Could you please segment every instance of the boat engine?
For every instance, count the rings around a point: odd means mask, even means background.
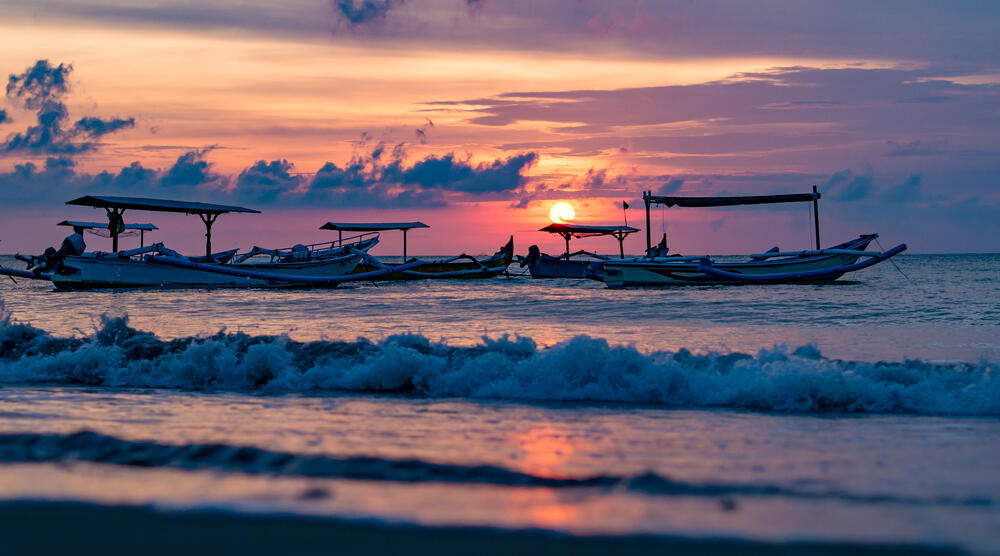
[[[532,265],[540,259],[541,255],[540,248],[536,245],[531,245],[528,250],[528,255],[524,257],[519,257],[519,264],[521,268]]]

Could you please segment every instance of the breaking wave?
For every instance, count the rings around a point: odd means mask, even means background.
[[[169,340],[129,327],[127,318],[103,318],[94,334],[77,338],[57,337],[0,313],[0,384],[58,384],[198,390],[252,391],[266,393],[341,391],[407,393],[412,395],[546,401],[590,401],[659,404],[676,407],[722,407],[789,412],[926,414],[931,415],[1000,415],[1000,383],[993,377],[998,362],[942,364],[918,361],[872,363],[827,359],[813,346],[764,348],[755,354],[729,353],[694,354],[686,350],[644,353],[632,347],[611,345],[604,339],[580,336],[550,347],[539,347],[531,338],[502,336],[471,347],[450,346],[419,335],[395,335],[382,340],[296,342],[285,337],[222,333]]]
[[[527,487],[624,489],[650,495],[708,497],[746,496],[751,497],[781,497],[801,499],[834,499],[851,502],[868,503],[955,505],[962,506],[992,506],[995,501],[984,497],[915,497],[884,494],[859,494],[841,490],[816,480],[794,481],[789,485],[679,481],[651,472],[628,476],[601,475],[584,477],[555,477],[536,475],[492,465],[470,465],[435,463],[416,459],[392,459],[376,457],[337,457],[325,455],[279,452],[254,447],[219,444],[193,444],[175,445],[146,441],[131,441],[87,431],[71,434],[0,434],[0,463],[52,463],[85,462],[147,468],[168,468],[285,476],[418,483],[433,482]]]

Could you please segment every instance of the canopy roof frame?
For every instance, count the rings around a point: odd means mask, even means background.
[[[92,229],[107,229],[108,225],[103,223],[78,221],[63,220],[56,225],[61,226],[71,226],[75,228]],[[151,223],[142,223],[138,224],[124,224],[124,230],[138,230],[140,234],[140,247],[144,247],[144,235],[145,231],[151,231],[160,229]],[[117,252],[116,245],[113,246]]]
[[[630,234],[640,230],[627,226],[594,226],[571,224],[557,223],[553,223],[539,230],[560,235],[564,238],[566,246],[566,256],[570,256],[570,240],[573,236],[578,238],[610,235],[614,237],[618,240],[620,249],[620,257],[624,258],[623,240]]]
[[[259,213],[261,211],[238,206],[149,198],[109,196],[93,196],[89,195],[69,201],[67,205],[88,206],[96,208],[104,208],[108,214],[110,221],[121,218],[126,209],[133,210],[144,210],[158,212],[173,212],[199,216],[206,228],[206,256],[211,258],[211,230],[212,226],[219,215],[229,213]],[[111,228],[109,224],[113,245],[113,251],[118,252],[118,231]]]
[[[716,207],[799,202],[813,202],[813,210],[816,249],[821,249],[818,210],[818,201],[822,196],[814,184],[811,193],[748,196],[702,197],[654,196],[651,191],[643,191],[643,198],[645,205],[647,252],[651,249],[650,220],[650,208],[652,204],[661,204],[671,207],[675,206],[684,207]]]
[[[357,223],[327,222],[319,228],[322,230],[334,230],[338,231],[338,237],[339,241],[343,241],[342,231],[358,231],[363,232],[401,230],[403,238],[403,258],[405,263],[407,255],[407,234],[408,230],[416,228],[429,228],[430,226],[418,221],[412,222],[382,223]]]

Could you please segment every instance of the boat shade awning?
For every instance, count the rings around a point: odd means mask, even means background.
[[[709,197],[696,197],[648,196],[649,202],[663,204],[669,207],[677,206],[682,207],[716,207],[746,205],[767,204],[814,201],[820,199],[820,192],[811,193],[746,196]]]
[[[56,225],[61,226],[65,226],[78,227],[86,229],[107,229],[109,223],[88,222],[63,220]],[[128,223],[124,225],[126,230],[135,230],[150,231],[159,229],[156,226],[150,223]]]
[[[429,226],[421,222],[380,223],[354,223],[328,222],[319,228],[325,230],[352,231],[366,232],[370,231],[407,230],[415,228],[429,228]]]
[[[539,230],[545,232],[563,234],[568,234],[579,237],[590,236],[622,234],[626,235],[640,230],[627,226],[606,226],[569,224],[553,223]]]
[[[110,209],[125,209],[205,215],[216,215],[228,213],[260,213],[260,211],[243,207],[161,199],[108,196],[85,196],[65,203],[69,205],[76,205]]]

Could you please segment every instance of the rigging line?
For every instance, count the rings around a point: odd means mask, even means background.
[[[896,269],[908,282],[912,284],[913,282],[898,266],[892,258],[888,258],[889,261]],[[885,249],[881,244],[877,238],[874,239],[876,243],[884,253]]]

